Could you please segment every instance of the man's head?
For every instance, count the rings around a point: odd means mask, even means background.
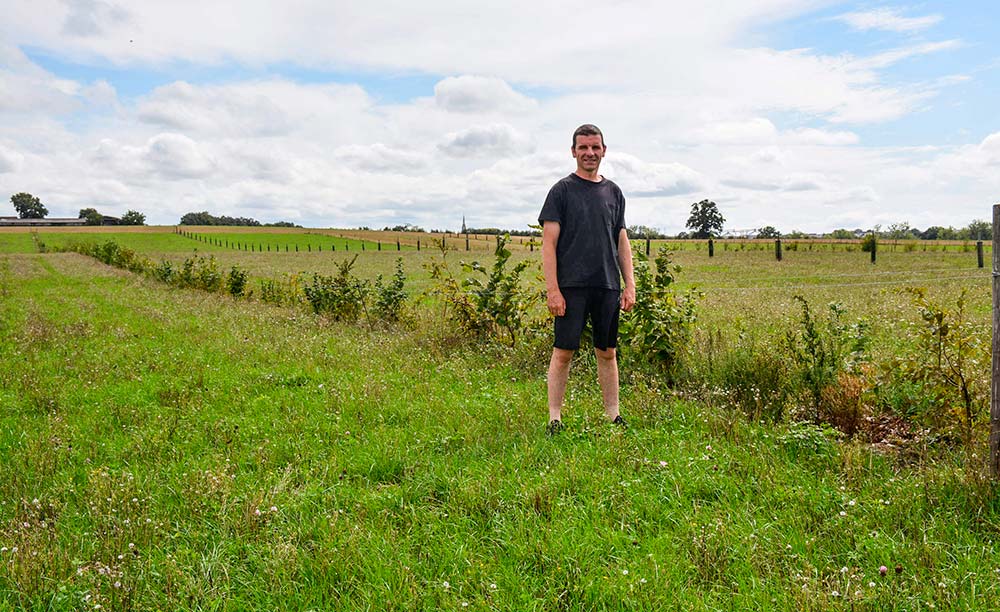
[[[570,151],[577,162],[577,173],[584,175],[595,175],[606,151],[606,147],[603,140],[603,135],[599,128],[591,124],[584,124],[576,129],[573,136],[573,145]]]

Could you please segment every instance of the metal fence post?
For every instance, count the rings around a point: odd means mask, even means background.
[[[992,357],[990,410],[989,463],[991,476],[995,480],[1000,478],[1000,204],[993,204],[993,225],[992,280]]]

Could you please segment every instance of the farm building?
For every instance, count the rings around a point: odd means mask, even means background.
[[[81,226],[86,224],[86,220],[81,218],[57,218],[23,219],[16,217],[0,217],[0,226],[25,226],[29,227],[34,226]]]

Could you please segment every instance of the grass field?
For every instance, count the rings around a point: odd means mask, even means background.
[[[367,610],[995,610],[1000,599],[1000,498],[963,449],[908,448],[904,452],[836,438],[826,430],[795,423],[762,424],[658,384],[655,378],[623,374],[623,408],[632,426],[623,433],[604,424],[592,360],[579,359],[569,382],[564,435],[545,437],[544,347],[501,348],[458,341],[429,299],[416,309],[411,325],[385,329],[335,323],[293,308],[174,288],[68,253],[35,254],[32,241],[0,234],[0,576],[0,609],[19,610]],[[886,323],[876,331],[887,352],[906,342],[897,323],[918,318],[901,288],[924,285],[944,301],[965,290],[976,321],[989,322],[989,275],[976,267],[975,252],[882,252],[875,267],[863,252],[790,252],[778,263],[768,251],[677,252],[681,284],[703,289],[696,343],[719,331],[771,337],[796,320],[795,293],[819,305],[837,298],[852,312]],[[155,260],[207,252],[260,278],[316,271],[330,275],[349,252],[250,253],[209,247],[176,235],[111,234]],[[359,276],[390,275],[397,256],[403,256],[411,292],[431,285],[425,269],[434,252],[366,252],[356,261]]]

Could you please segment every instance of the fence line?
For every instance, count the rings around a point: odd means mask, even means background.
[[[752,290],[776,290],[847,287],[890,286],[895,285],[899,286],[912,285],[915,281],[924,280],[937,282],[954,280],[985,279],[989,278],[989,274],[980,273],[976,274],[962,275],[947,277],[918,278],[903,280],[850,283],[817,283],[801,285],[776,285],[753,287],[755,286],[707,286],[699,285],[695,282],[682,281],[677,284],[690,285],[699,289],[718,291],[738,290],[743,291]]]
[[[953,267],[948,269],[908,270],[902,270],[888,271],[882,270],[863,273],[824,274],[808,275],[775,276],[744,278],[743,281],[748,282],[783,280],[796,280],[806,278],[841,278],[868,277],[881,275],[926,274],[938,274],[962,271]],[[981,272],[978,274],[986,274]]]

